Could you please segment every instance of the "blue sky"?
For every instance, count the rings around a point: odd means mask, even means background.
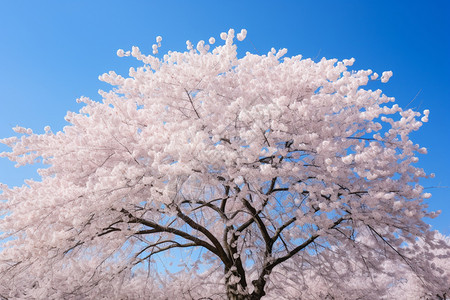
[[[116,50],[120,48],[127,50],[136,44],[145,53],[149,53],[157,35],[164,36],[160,54],[170,50],[185,50],[185,40],[196,41],[218,35],[230,28],[248,30],[247,39],[238,45],[244,50],[264,54],[272,48],[288,48],[288,55],[301,55],[312,58],[356,58],[355,69],[371,69],[379,73],[391,69],[395,75],[382,89],[387,95],[396,97],[398,105],[430,110],[430,122],[412,137],[414,141],[429,149],[428,155],[421,156],[420,164],[428,173],[435,172],[436,178],[421,182],[433,195],[429,202],[431,209],[442,209],[441,216],[429,222],[437,229],[450,236],[450,116],[450,29],[450,1],[233,1],[144,1],[86,0],[30,1],[0,1],[0,138],[12,136],[12,127],[18,124],[40,133],[47,124],[55,131],[61,130],[65,124],[64,117],[68,110],[77,111],[81,106],[74,101],[82,95],[99,100],[97,89],[108,89],[107,85],[98,81],[98,75],[111,70],[126,75],[129,67],[137,65],[133,59],[116,57]],[[0,162],[0,182],[19,186],[25,178],[36,177],[33,167],[15,169],[12,164],[2,158]],[[0,146],[0,152],[7,149]]]

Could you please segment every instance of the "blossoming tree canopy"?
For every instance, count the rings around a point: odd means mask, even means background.
[[[0,231],[3,239],[0,254],[0,294],[5,297],[70,298],[127,297],[223,299],[304,298],[333,296],[337,299],[367,292],[384,295],[401,281],[405,270],[420,283],[420,291],[438,296],[448,292],[448,274],[439,264],[431,263],[436,248],[449,247],[442,239],[436,239],[422,218],[435,216],[422,201],[430,196],[418,182],[426,173],[416,166],[417,154],[427,152],[409,139],[409,135],[427,121],[429,111],[403,110],[379,90],[365,89],[370,80],[380,80],[371,70],[349,70],[355,60],[322,59],[318,62],[298,56],[284,57],[287,49],[271,50],[266,56],[247,53],[239,59],[232,29],[220,35],[225,44],[214,47],[215,38],[193,44],[187,41],[187,52],[170,51],[161,58],[157,56],[163,38],[157,36],[152,55],[144,55],[136,46],[130,51],[118,50],[118,56],[132,56],[142,62],[141,68],[131,68],[127,78],[110,71],[99,78],[115,87],[110,91],[99,91],[103,99],[99,102],[83,97],[78,100],[83,106],[78,113],[69,112],[65,118],[69,125],[56,134],[47,126],[44,134],[36,134],[30,129],[15,127],[16,136],[2,140],[12,151],[0,154],[21,166],[41,161],[49,167],[39,170],[41,181],[27,180],[21,188],[2,186]],[[162,253],[176,255],[188,249],[197,256],[182,270],[175,273],[156,265]],[[356,273],[366,282],[358,286],[350,278]],[[375,284],[373,278],[382,274],[386,276],[385,284]],[[418,237],[424,242],[419,251],[411,250]],[[312,290],[317,282],[326,283],[327,290]],[[383,72],[381,83],[387,83],[393,72]],[[247,35],[243,29],[236,37],[241,42]],[[449,253],[441,249],[439,260]],[[281,286],[287,295],[278,295]],[[404,266],[392,271],[391,265]]]

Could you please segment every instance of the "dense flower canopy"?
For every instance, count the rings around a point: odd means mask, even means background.
[[[364,89],[372,81],[388,82],[393,72],[374,73],[370,70],[349,70],[355,60],[322,59],[318,62],[298,56],[284,57],[287,49],[272,50],[266,55],[247,54],[238,58],[234,30],[219,35],[225,43],[210,50],[216,39],[194,45],[187,41],[188,52],[169,52],[160,59],[157,55],[163,38],[157,36],[152,55],[143,55],[136,46],[130,51],[118,50],[118,56],[133,56],[144,64],[138,69],[131,68],[127,78],[110,71],[99,78],[115,87],[112,91],[100,91],[102,102],[83,97],[78,100],[84,104],[79,113],[69,112],[65,120],[70,123],[62,132],[53,133],[47,126],[44,134],[36,134],[30,129],[16,127],[17,136],[1,140],[12,150],[1,154],[21,166],[41,161],[49,167],[39,170],[41,181],[26,181],[22,188],[2,186],[0,231],[4,242],[0,254],[0,295],[9,298],[97,298],[208,299],[281,299],[311,299],[391,296],[409,284],[416,287],[413,297],[444,295],[449,292],[448,240],[435,234],[422,219],[436,214],[427,211],[423,199],[431,197],[418,182],[428,175],[415,165],[418,154],[427,152],[409,139],[409,134],[428,120],[428,109],[422,113],[402,109],[380,90]],[[197,257],[178,272],[157,266],[163,254],[176,255],[180,250],[191,249]],[[247,35],[243,29],[236,37],[241,42]]]

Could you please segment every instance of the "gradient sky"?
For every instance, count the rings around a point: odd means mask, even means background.
[[[138,65],[132,58],[118,58],[115,51],[120,48],[127,50],[135,45],[148,55],[157,35],[164,36],[160,55],[170,50],[184,51],[187,38],[194,42],[214,36],[219,41],[219,33],[230,28],[248,30],[247,40],[237,45],[243,50],[264,54],[272,48],[288,48],[288,56],[300,54],[307,58],[356,58],[354,69],[372,69],[380,74],[386,70],[392,70],[395,74],[388,84],[381,86],[386,95],[396,97],[397,104],[421,110],[430,109],[430,121],[412,136],[413,141],[429,149],[428,155],[421,155],[419,164],[429,173],[434,172],[437,177],[421,182],[433,196],[429,201],[431,210],[442,210],[441,216],[430,221],[433,227],[450,236],[450,115],[450,51],[450,1],[263,1],[127,1],[104,0],[0,1],[0,139],[13,135],[11,128],[18,124],[40,133],[49,124],[54,132],[61,130],[66,124],[64,118],[67,111],[78,111],[81,106],[74,101],[82,95],[99,101],[98,89],[109,89],[107,85],[98,81],[98,75],[113,70],[125,76],[129,67]],[[34,167],[13,168],[13,163],[0,159],[0,182],[20,186],[25,178],[37,178]],[[7,148],[0,145],[0,152]]]

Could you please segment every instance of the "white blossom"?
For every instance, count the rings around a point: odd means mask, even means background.
[[[382,73],[381,82],[386,83],[387,83],[392,76],[393,76],[393,72],[391,71],[386,71]]]
[[[240,33],[237,34],[237,38],[239,41],[243,41],[246,37],[247,33],[247,30],[246,29],[242,29]]]

